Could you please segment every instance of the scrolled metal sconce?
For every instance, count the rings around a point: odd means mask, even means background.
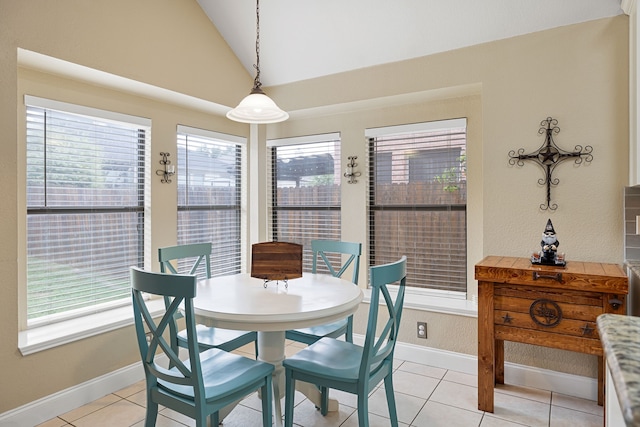
[[[171,164],[171,161],[167,158],[171,155],[167,152],[160,152],[161,157],[162,155],[162,159],[158,162],[165,167],[162,169],[156,170],[156,175],[164,177],[161,179],[161,183],[170,183],[173,181],[169,178],[175,174],[175,166]]]
[[[354,171],[354,169],[358,164],[354,162],[357,158],[357,156],[348,156],[348,158],[349,162],[347,163],[346,172],[344,173],[344,177],[348,178],[348,183],[351,184],[355,183],[358,181],[354,178],[361,176],[361,172]]]

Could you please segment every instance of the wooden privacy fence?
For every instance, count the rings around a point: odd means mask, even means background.
[[[410,286],[435,288],[466,292],[466,181],[447,184],[451,191],[444,191],[445,184],[436,182],[422,182],[379,184],[375,190],[376,198],[373,204],[371,217],[361,219],[369,223],[369,245],[371,262],[377,265],[395,261],[404,254],[408,257],[408,281]],[[300,210],[277,210],[275,214],[279,236],[305,236],[300,239],[290,239],[305,246],[305,269],[310,268],[310,241],[314,239],[341,239],[339,230],[333,236],[324,235],[314,230],[330,230],[333,223],[340,228],[340,212],[322,209],[327,206],[340,206],[340,187],[335,185],[279,188],[276,197],[278,206],[288,207],[301,206]]]
[[[408,258],[408,275],[413,286],[422,286],[466,289],[466,209],[459,210],[433,207],[466,205],[466,182],[455,183],[457,189],[445,192],[443,183],[431,182],[399,183],[378,185],[371,218],[361,218],[369,223],[372,219],[369,245],[373,263],[378,264],[394,261],[400,256],[406,254]],[[126,242],[136,242],[143,225],[137,222],[138,213],[130,212],[99,215],[94,214],[30,215],[28,226],[41,231],[41,235],[32,237],[28,244],[29,256],[41,255],[45,252],[50,256],[71,259],[65,256],[68,247],[60,240],[61,236],[76,236],[82,242],[82,236],[102,230],[116,229],[123,232],[122,241],[114,242],[107,231],[103,242],[93,242],[91,251],[86,251],[87,256],[96,257],[112,253],[115,246],[126,246]],[[312,239],[340,239],[340,210],[326,210],[327,206],[340,207],[341,193],[339,184],[278,188],[276,196],[277,206],[290,208],[300,206],[302,210],[276,210],[279,236],[306,236],[295,243],[305,246],[305,270],[311,266],[308,251]],[[190,188],[189,205],[214,206],[227,206],[231,209],[208,211],[193,210],[183,216],[205,225],[211,222],[226,224],[230,221],[236,221],[239,208],[237,187],[203,187]],[[131,206],[138,202],[119,189],[61,188],[55,191],[55,205],[81,207],[89,201],[92,206]],[[213,242],[215,251],[216,242],[228,242],[237,238],[237,227],[212,227],[211,235],[201,235],[201,239]],[[333,235],[314,234],[314,230],[325,230],[336,229]],[[223,251],[237,251],[241,245],[227,245]],[[29,195],[31,202],[39,199],[36,191]],[[72,261],[83,263],[89,259],[79,256]],[[136,259],[134,254],[122,254],[123,258]],[[136,252],[138,248],[134,243],[131,247]],[[184,204],[185,200],[180,198],[179,203]]]

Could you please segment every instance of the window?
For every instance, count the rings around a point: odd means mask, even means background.
[[[27,258],[27,316],[28,328],[100,311],[130,303],[129,266],[143,266],[144,218],[144,152],[149,136],[149,120],[27,96],[26,100]]]
[[[408,257],[408,286],[446,291],[466,292],[466,119],[450,120],[367,130],[369,145],[369,253],[371,266],[395,261],[404,254]]]
[[[178,193],[178,244],[212,243],[211,267],[213,276],[240,273],[241,267],[241,209],[243,153],[245,144],[244,138],[197,129],[179,126],[177,142],[178,148],[178,164],[177,171]]]
[[[341,236],[340,200],[341,194],[340,142],[339,134],[325,134],[305,137],[268,141],[271,158],[271,231],[273,240],[303,244],[303,271],[310,271],[312,259],[311,248],[311,240],[318,239],[340,240]]]

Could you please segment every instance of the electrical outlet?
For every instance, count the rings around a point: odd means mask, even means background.
[[[151,332],[147,332],[145,335],[146,337],[147,344],[150,344],[151,342],[152,336]]]
[[[427,326],[426,322],[417,322],[417,337],[419,338],[426,339],[427,337]]]

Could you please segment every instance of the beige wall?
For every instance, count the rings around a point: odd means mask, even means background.
[[[462,115],[469,117],[469,192],[470,276],[473,264],[487,254],[524,256],[537,247],[546,219],[551,217],[567,259],[622,262],[622,190],[627,178],[627,44],[627,17],[620,16],[393,64],[267,89],[280,106],[292,113],[292,120],[268,128],[269,137],[341,131],[344,157],[352,155],[365,159],[364,128],[430,120]],[[17,348],[19,290],[24,284],[24,236],[23,175],[21,169],[23,92],[152,118],[152,154],[165,149],[175,152],[175,127],[177,123],[237,134],[248,134],[249,128],[204,113],[24,69],[18,68],[16,48],[26,49],[224,105],[234,105],[251,86],[251,79],[194,1],[176,0],[157,2],[151,0],[96,2],[29,0],[0,0],[0,165],[3,175],[0,185],[0,228],[4,243],[0,251],[0,271],[4,298],[0,300],[1,337],[0,358],[4,378],[0,383],[0,413],[135,362],[138,357],[129,327],[22,358]],[[548,116],[556,117],[562,130],[555,140],[564,149],[579,144],[594,146],[594,163],[576,168],[567,163],[556,170],[560,184],[552,193],[560,208],[554,213],[539,212],[538,205],[544,201],[544,190],[535,184],[542,172],[531,164],[519,169],[507,165],[507,151],[514,149],[534,150],[544,142],[537,133],[539,122]],[[476,319],[412,310],[405,311],[401,341],[471,354],[476,354]],[[507,347],[507,360],[594,377],[595,365],[592,357],[515,345]],[[363,179],[356,185],[343,185],[343,239],[366,241],[366,193]],[[174,239],[175,213],[164,208],[175,202],[175,191],[154,182],[151,196],[154,219],[152,248]],[[429,321],[429,340],[417,341],[413,332],[416,319]],[[356,331],[361,333],[366,312],[366,305],[357,314]]]
[[[470,296],[476,293],[472,266],[486,255],[526,256],[539,248],[540,236],[549,217],[552,221],[568,260],[622,263],[622,191],[627,181],[628,147],[627,16],[560,28],[417,59],[374,67],[269,89],[269,94],[292,113],[293,119],[268,128],[270,138],[341,131],[343,163],[349,154],[365,159],[364,128],[463,116],[468,117],[468,221]],[[528,153],[540,147],[545,141],[538,133],[540,122],[550,115],[558,120],[561,131],[555,138],[556,145],[570,151],[576,144],[593,146],[594,162],[577,167],[569,161],[556,169],[553,176],[561,181],[552,191],[552,202],[559,204],[556,212],[541,211],[538,206],[545,202],[545,188],[537,185],[543,171],[532,163],[520,168],[508,165],[508,151],[523,148]],[[403,342],[475,355],[477,351],[477,319],[408,309],[405,313],[400,335]],[[592,377],[596,375],[596,359],[592,356],[517,344],[507,343],[505,353],[507,361]],[[364,182],[343,186],[342,213],[343,239],[366,242],[366,194]],[[416,321],[428,321],[429,339],[422,340],[415,338]],[[356,313],[356,331],[362,334],[368,312],[364,309]]]
[[[248,134],[248,127],[209,114],[136,96],[19,67],[17,60],[17,48],[24,49],[221,104],[233,104],[250,89],[252,80],[207,18],[195,1],[173,0],[163,2],[118,0],[106,2],[48,1],[0,1],[0,139],[3,155],[0,161],[4,176],[1,182],[0,228],[3,239],[0,255],[3,297],[0,301],[0,320],[1,328],[0,362],[3,378],[0,382],[0,413],[139,361],[132,326],[24,357],[20,353],[17,345],[19,322],[18,302],[24,295],[24,223],[24,173],[18,159],[24,159],[24,93],[148,118],[152,119],[151,148],[151,169],[158,163],[160,151],[176,152],[176,125],[181,124],[233,134]],[[150,266],[157,265],[154,248],[175,242],[176,211],[165,208],[176,204],[175,185],[160,184],[159,180],[152,180],[151,201],[154,219],[148,253],[154,255],[147,261]]]

